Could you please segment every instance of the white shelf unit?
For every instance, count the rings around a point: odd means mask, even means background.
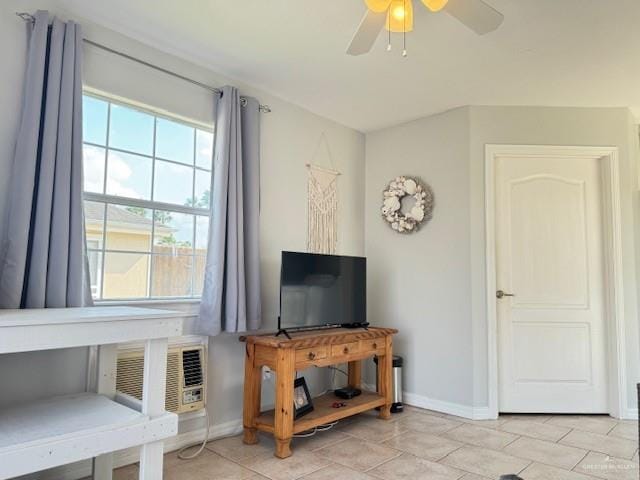
[[[63,396],[24,403],[0,410],[0,480],[3,480],[86,459],[93,459],[93,477],[97,480],[108,480],[112,478],[112,452],[130,447],[141,446],[140,463],[140,480],[158,480],[162,479],[163,440],[177,434],[178,416],[164,411],[167,343],[169,338],[182,335],[183,312],[130,307],[92,307],[87,308],[14,310],[0,310],[0,354],[63,348],[98,345],[98,371],[97,392]],[[145,356],[143,398],[140,411],[116,402],[115,388],[117,343],[134,342],[145,342]]]

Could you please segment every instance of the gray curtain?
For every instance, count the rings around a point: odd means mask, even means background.
[[[72,307],[91,304],[84,234],[82,200],[82,39],[80,27],[72,22],[64,23],[57,19],[51,19],[47,11],[37,11],[30,35],[22,112],[11,175],[11,187],[5,236],[0,246],[0,308]]]
[[[224,87],[214,106],[216,115],[212,193],[212,209],[204,284],[198,324],[199,334],[216,335],[221,332],[237,332],[258,329],[261,324],[259,253],[259,168],[260,160],[259,105],[256,99],[251,98],[241,99],[237,90],[232,87]]]

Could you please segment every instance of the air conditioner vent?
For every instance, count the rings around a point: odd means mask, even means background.
[[[179,387],[180,383],[179,374],[179,365],[180,357],[179,352],[169,351],[167,357],[167,371],[166,384],[165,407],[166,410],[175,413],[179,411],[180,405],[180,396]]]
[[[169,349],[167,357],[166,386],[165,409],[170,412],[179,413],[199,410],[205,407],[204,362],[204,348],[201,344],[196,346],[175,347]],[[129,350],[118,353],[116,384],[116,390],[142,401],[142,394],[144,370],[144,350]]]
[[[116,389],[139,400],[142,400],[143,372],[144,358],[141,354],[140,356],[122,357],[118,358],[117,366]]]
[[[202,349],[195,349],[191,350],[182,350],[183,360],[184,382],[184,387],[190,387],[200,385],[202,385],[203,381],[201,354]]]

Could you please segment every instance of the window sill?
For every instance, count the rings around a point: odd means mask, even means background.
[[[182,299],[162,299],[140,300],[107,300],[97,301],[93,304],[97,306],[122,306],[156,308],[161,308],[171,310],[175,310],[183,312],[187,312],[194,315],[198,315],[201,298],[184,298]]]
[[[99,300],[93,302],[97,306],[111,306],[116,305],[121,306],[125,305],[126,306],[155,305],[159,304],[163,305],[168,304],[199,304],[202,298],[171,298],[169,299],[151,299],[129,300]]]

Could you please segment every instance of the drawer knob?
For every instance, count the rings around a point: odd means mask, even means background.
[[[317,355],[313,352],[309,352],[308,355],[309,360],[314,360],[316,356]]]
[[[348,354],[349,353],[349,349],[348,347],[344,347],[343,352],[344,354]]]

